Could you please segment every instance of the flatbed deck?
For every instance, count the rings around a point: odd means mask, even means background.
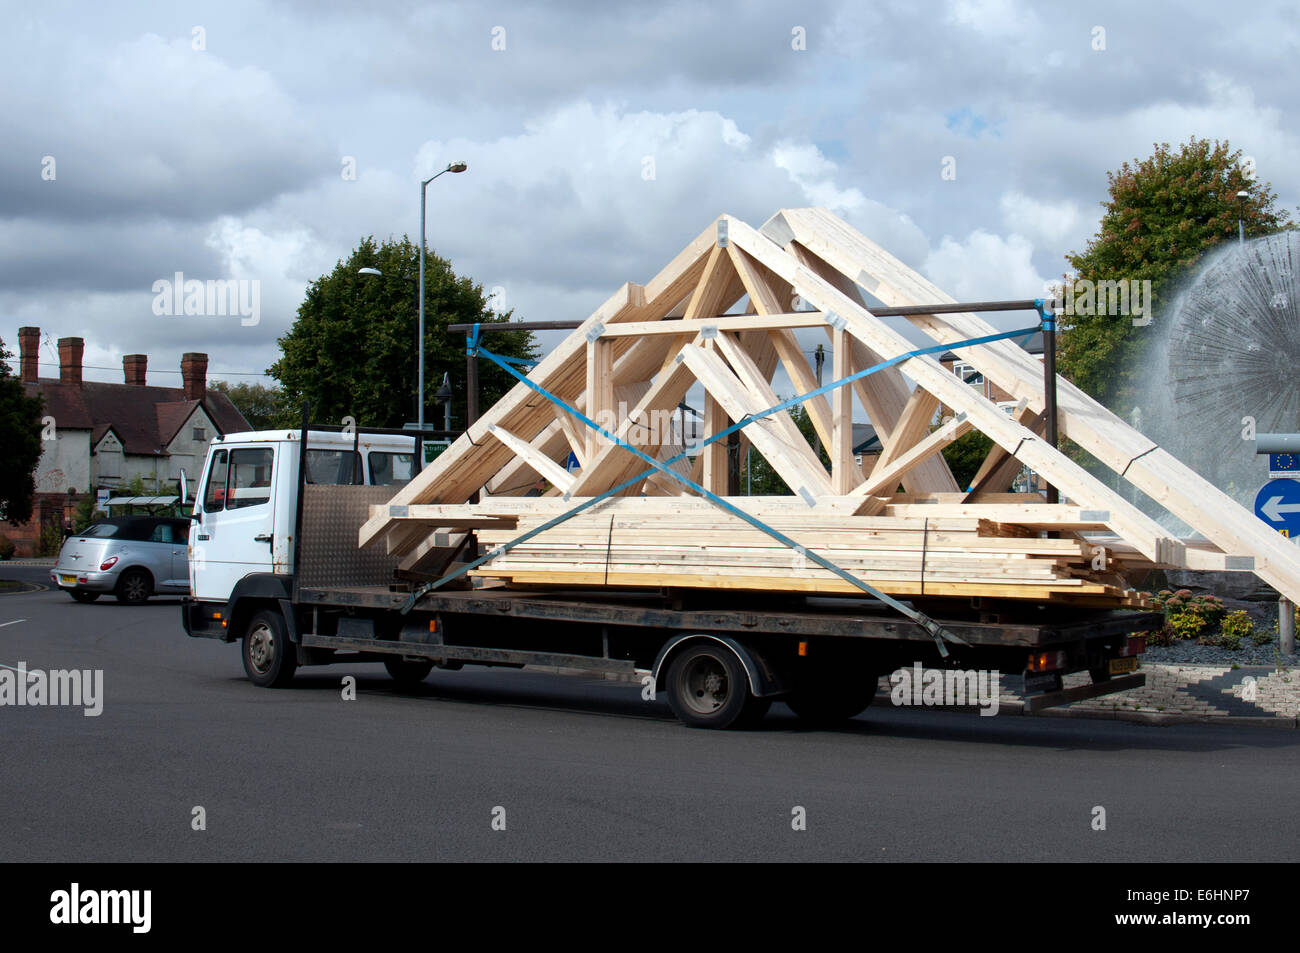
[[[524,592],[502,589],[435,591],[423,596],[418,603],[419,611],[544,621],[738,633],[766,632],[795,636],[861,638],[933,642],[932,635],[882,604],[866,599],[807,598],[796,603],[765,608],[713,607],[674,607],[674,599],[657,593],[609,591]],[[951,633],[970,645],[1045,648],[1092,638],[1157,628],[1162,620],[1158,613],[1075,609],[1066,614],[1042,608],[1043,620],[1024,618],[1034,610],[1021,609],[1018,618],[994,621],[936,619]],[[407,603],[409,593],[378,586],[299,589],[297,601],[305,606],[348,606],[362,609],[399,610]]]

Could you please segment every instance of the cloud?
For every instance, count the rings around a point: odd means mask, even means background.
[[[1037,297],[1043,293],[1047,281],[1035,268],[1032,261],[1033,245],[1024,235],[1012,234],[1005,237],[977,228],[962,242],[946,236],[927,258],[921,270],[940,288],[959,301],[1000,300]]]

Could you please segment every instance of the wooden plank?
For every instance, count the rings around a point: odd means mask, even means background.
[[[503,428],[495,425],[489,425],[488,431],[491,435],[511,449],[519,456],[528,461],[529,465],[554,486],[566,492],[572,487],[575,481],[573,476],[562,466],[536,449],[526,441],[512,434]]]
[[[838,495],[848,494],[861,473],[854,461],[852,433],[853,417],[853,393],[846,385],[833,391],[833,415],[832,438],[826,447],[831,460],[832,492]],[[842,330],[835,330],[833,334],[833,379],[839,380],[849,376],[851,365],[851,338]]]
[[[1010,489],[1023,465],[999,445],[993,444],[979,469],[970,482],[967,496],[972,497],[981,492],[1001,492]],[[1010,416],[1039,436],[1045,435],[1046,415],[1036,415],[1028,409],[1027,400],[1022,398]]]
[[[818,388],[816,378],[792,331],[786,329],[769,331],[772,344],[798,393],[808,393]],[[833,446],[833,419],[830,405],[824,395],[819,395],[804,402],[803,406],[808,413],[818,436],[824,446]]]
[[[588,341],[586,351],[587,357],[586,380],[586,415],[607,430],[613,431],[613,416],[615,412],[613,350],[610,341],[597,339]],[[608,442],[594,428],[586,427],[584,433],[587,459],[595,459],[600,449]],[[556,413],[563,412],[557,407]]]
[[[693,335],[705,328],[715,328],[721,331],[766,330],[777,328],[813,328],[825,326],[824,318],[817,312],[779,312],[768,314],[760,312],[753,315],[718,316],[693,319],[669,319],[608,326],[603,333],[602,338],[637,337],[686,333]]]
[[[728,466],[726,440],[715,442],[704,447],[698,452],[703,461],[701,485],[711,492],[721,496],[727,495],[728,483]],[[706,439],[725,429],[731,423],[721,405],[710,394],[705,394],[705,406],[704,435]]]
[[[877,465],[865,481],[852,489],[850,496],[870,496],[892,490],[898,485],[903,475],[927,457],[938,452],[972,429],[971,423],[963,413],[939,428],[885,466]],[[867,501],[862,512],[878,512],[880,508]]]
[[[606,491],[649,466],[644,461],[613,443],[604,447],[581,473],[569,492],[575,496],[593,496]],[[677,360],[670,368],[660,373],[642,399],[626,419],[620,422],[615,436],[626,442],[629,432],[637,420],[650,419],[654,412],[675,408],[682,400],[693,382],[690,370]]]
[[[750,397],[752,409],[747,412],[751,414],[766,410],[782,402],[771,388],[770,378],[778,359],[765,334],[759,332],[747,342],[752,346],[766,345],[771,355],[761,367],[750,355],[749,350],[729,334],[721,332],[715,340],[719,350],[728,361],[740,384]],[[782,443],[788,453],[815,483],[805,483],[815,492],[834,493],[824,467],[793,420],[788,410],[783,410],[746,427],[747,433],[770,422],[769,432]],[[732,417],[738,422],[741,417]]]
[[[788,438],[775,415],[758,421],[746,428],[753,444],[784,480],[798,492],[811,495],[830,494],[830,482],[820,464],[811,465],[787,443]],[[751,394],[723,363],[719,356],[694,344],[682,350],[683,363],[722,406],[733,421],[761,412],[771,406]],[[811,451],[804,442],[803,447],[810,455]]]
[[[914,446],[928,433],[935,412],[939,406],[939,399],[921,387],[917,387],[912,392],[891,433],[882,443],[882,451],[875,463],[875,470],[888,467]],[[954,481],[952,489],[958,489]]]

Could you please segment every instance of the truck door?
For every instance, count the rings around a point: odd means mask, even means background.
[[[209,459],[202,495],[196,508],[202,515],[191,530],[193,557],[193,598],[201,600],[225,601],[240,579],[250,573],[272,573],[275,518],[275,446],[239,445],[214,449]]]

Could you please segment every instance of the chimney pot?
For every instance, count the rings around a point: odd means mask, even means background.
[[[186,400],[203,400],[206,390],[206,376],[208,357],[206,353],[191,352],[183,354],[181,366]]]
[[[60,381],[64,384],[70,384],[80,388],[82,382],[82,365],[84,349],[84,340],[79,337],[58,339],[58,348],[60,360]]]
[[[147,355],[141,354],[130,354],[124,356],[123,361],[125,383],[130,385],[145,386],[147,369]]]
[[[38,379],[38,361],[40,341],[40,328],[28,326],[19,328],[18,332],[20,352],[20,379],[26,383],[36,383]]]

